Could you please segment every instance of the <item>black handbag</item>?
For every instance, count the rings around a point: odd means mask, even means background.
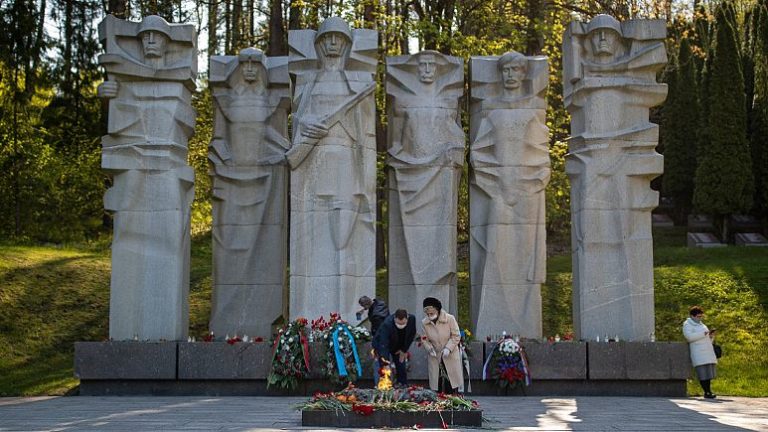
[[[721,358],[722,356],[722,348],[719,344],[713,343],[713,347],[716,358]]]

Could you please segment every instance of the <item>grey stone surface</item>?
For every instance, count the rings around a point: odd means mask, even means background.
[[[735,236],[735,244],[743,246],[754,246],[763,247],[768,246],[768,239],[760,233],[737,233]]]
[[[649,109],[664,102],[668,86],[656,82],[656,75],[667,62],[664,41],[666,29],[664,20],[631,20],[620,23],[610,16],[599,14],[588,23],[572,22],[563,38],[564,102],[571,115],[571,137],[566,162],[566,171],[570,179],[571,193],[574,328],[577,338],[592,339],[597,335],[617,335],[623,340],[649,340],[654,327],[653,256],[651,212],[658,204],[659,193],[650,189],[650,181],[663,172],[663,157],[655,151],[658,140],[658,125],[649,122]]]
[[[237,56],[215,56],[210,59],[209,81],[214,100],[214,129],[209,151],[213,189],[213,292],[210,328],[217,335],[233,334],[269,337],[272,323],[283,314],[283,300],[286,287],[288,194],[289,172],[284,155],[290,145],[288,139],[288,116],[290,101],[287,57],[267,57],[254,48],[246,48]]]
[[[581,342],[559,342],[553,343],[525,340],[520,343],[524,349],[528,359],[531,376],[532,380],[587,380],[587,343]],[[486,346],[487,353],[492,348],[489,342]]]
[[[74,369],[75,376],[82,380],[93,380],[110,379],[133,380],[149,379],[160,380],[176,380],[177,348],[177,342],[144,342],[123,341],[119,342],[75,342]]]
[[[687,247],[698,247],[705,248],[720,247],[724,247],[728,245],[720,242],[720,240],[713,234],[706,232],[700,232],[692,233],[688,232],[687,235]]]
[[[388,193],[389,221],[388,263],[389,271],[389,305],[391,309],[404,308],[412,312],[421,310],[423,298],[429,296],[439,298],[449,313],[456,314],[458,309],[456,293],[456,259],[458,189],[464,158],[464,134],[460,124],[459,100],[463,93],[463,59],[429,51],[423,51],[413,55],[387,57],[388,138],[389,189]]]
[[[545,189],[550,177],[549,140],[546,124],[546,92],[548,81],[548,66],[546,57],[528,57],[513,51],[498,57],[472,57],[470,61],[471,89],[470,110],[471,114],[470,131],[470,252],[471,310],[475,334],[480,338],[505,331],[525,337],[540,338],[542,333],[541,300],[541,283],[545,281],[546,269]]]
[[[375,297],[376,154],[374,80],[377,63],[377,34],[375,30],[351,29],[339,17],[325,19],[319,30],[293,30],[289,32],[289,70],[295,81],[292,109],[293,141],[287,156],[291,169],[290,204],[290,317],[313,319],[333,311],[349,319],[359,307],[356,300],[363,295]]]
[[[267,342],[253,343],[237,343],[231,345],[225,342],[201,342],[191,343],[179,342],[178,347],[178,380],[221,380],[266,379],[271,369],[272,346]]]
[[[664,214],[652,214],[652,226],[660,228],[667,228],[674,227],[674,222],[668,215]]]
[[[105,209],[114,213],[110,307],[110,338],[116,340],[181,340],[187,338],[190,243],[190,206],[193,199],[194,170],[187,164],[187,143],[194,130],[196,116],[191,104],[191,96],[195,86],[197,50],[194,25],[167,23],[159,16],[147,16],[140,22],[123,21],[109,15],[99,25],[99,37],[106,51],[98,59],[107,72],[107,79],[99,88],[99,95],[109,100],[108,134],[102,138],[102,168],[113,177],[113,184],[104,197]]]
[[[0,398],[0,414],[3,429],[11,431],[59,431],[63,430],[134,431],[160,430],[169,432],[188,431],[316,430],[300,426],[301,414],[292,407],[305,401],[306,397],[166,397],[63,397],[41,398]],[[768,427],[768,398],[720,397],[714,402],[697,398],[643,397],[520,397],[510,398],[483,396],[475,398],[479,403],[487,420],[483,425],[487,428],[509,431],[664,431],[765,431]]]
[[[674,342],[615,342],[603,343],[588,342],[589,380],[684,380],[689,378],[691,367],[687,344]]]

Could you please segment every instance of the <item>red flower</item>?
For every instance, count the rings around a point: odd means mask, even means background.
[[[442,421],[442,428],[444,429],[448,429],[448,426],[446,422],[444,421]]]
[[[361,404],[353,404],[352,409],[353,412],[356,412],[364,416],[368,416],[372,414],[374,410],[373,406],[369,405]]]
[[[420,423],[418,423],[414,425],[413,428],[417,430],[423,428],[423,425]]]
[[[209,333],[202,338],[203,342],[212,342],[214,339],[214,335],[211,333]]]
[[[254,342],[262,342],[265,340],[261,337],[256,337],[251,340]]]

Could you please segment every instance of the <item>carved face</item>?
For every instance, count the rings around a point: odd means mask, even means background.
[[[164,56],[169,39],[165,34],[152,30],[141,32],[140,36],[144,53],[147,58],[161,58]]]
[[[595,56],[602,57],[613,56],[616,52],[620,36],[615,30],[608,28],[600,28],[594,30],[590,35]]]
[[[260,80],[261,76],[258,62],[250,61],[241,62],[241,68],[244,80],[250,84],[256,84]]]
[[[435,76],[436,63],[434,55],[428,54],[419,57],[419,64],[418,68],[420,81],[428,84],[434,82]]]
[[[526,60],[521,58],[520,58],[509,61],[501,66],[501,71],[503,83],[506,89],[515,90],[521,87],[523,81],[527,73]]]
[[[340,57],[344,52],[349,42],[348,41],[345,36],[339,33],[332,32],[323,35],[320,41],[322,47],[325,55],[328,57]]]

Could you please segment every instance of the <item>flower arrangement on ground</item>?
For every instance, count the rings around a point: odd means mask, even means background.
[[[296,406],[296,410],[321,410],[334,411],[338,414],[348,412],[352,412],[361,415],[370,415],[376,411],[405,412],[460,411],[480,410],[477,402],[458,395],[447,395],[417,386],[393,388],[386,390],[357,388],[351,383],[343,390],[338,392],[322,393],[318,392],[309,400]]]
[[[355,327],[344,321],[338,313],[331,313],[329,319],[326,323],[322,318],[313,322],[318,323],[323,323],[322,340],[324,349],[321,359],[321,364],[326,375],[333,383],[342,384],[354,382],[362,375],[362,369],[358,345],[371,340],[371,334],[363,327]]]
[[[306,333],[307,322],[306,318],[299,318],[279,330],[273,341],[273,354],[271,364],[272,368],[267,379],[267,387],[274,386],[285,389],[292,389],[296,387],[299,381],[307,375],[310,369],[309,360],[309,351]]]
[[[498,385],[503,388],[513,388],[521,384],[530,385],[530,376],[527,359],[524,351],[522,347],[510,337],[504,337],[498,341],[494,345],[491,353],[486,360],[483,370],[483,381],[489,377],[495,379]]]

